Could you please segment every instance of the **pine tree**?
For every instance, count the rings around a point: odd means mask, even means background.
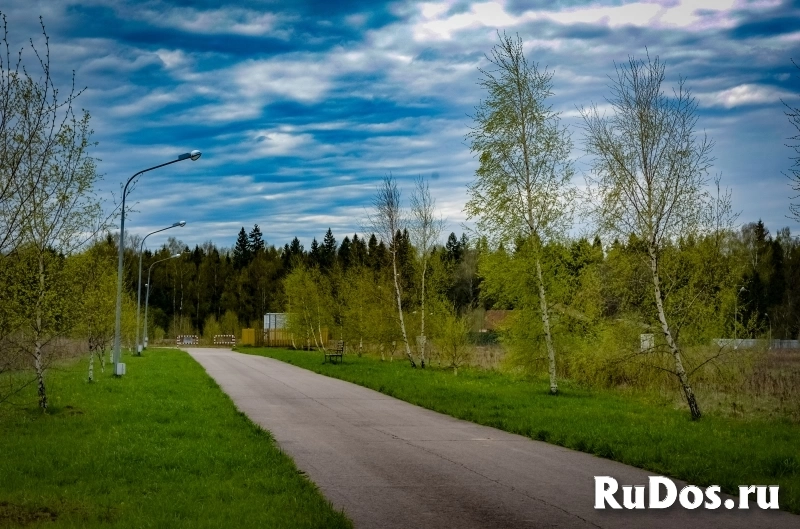
[[[355,233],[351,245],[351,255],[350,262],[356,266],[363,266],[366,264],[367,256],[367,246],[365,238],[360,238]]]
[[[348,236],[345,236],[339,248],[338,253],[338,259],[342,269],[347,270],[351,266],[352,262],[352,247],[351,242]]]
[[[378,243],[377,238],[373,232],[370,237],[368,243],[368,251],[366,261],[367,265],[371,268],[375,270],[379,269],[381,266],[381,261],[378,254]]]
[[[321,253],[319,245],[315,237],[311,243],[309,255],[309,267],[319,266],[321,263]]]
[[[293,256],[302,256],[305,251],[303,246],[297,237],[294,237],[289,247],[290,254]]]
[[[258,225],[259,224],[255,224],[248,236],[249,248],[251,255],[253,256],[257,255],[265,250],[265,242],[263,239],[262,233]]]
[[[452,231],[448,238],[447,242],[445,246],[447,259],[452,263],[456,263],[460,261],[461,257],[461,246],[455,234]]]
[[[251,261],[252,255],[250,249],[250,245],[246,231],[243,226],[240,231],[235,245],[233,251],[233,262],[234,268],[238,270],[244,268]]]
[[[337,244],[330,228],[329,227],[323,239],[323,243],[320,248],[320,265],[323,270],[329,270],[332,268],[336,258]]]

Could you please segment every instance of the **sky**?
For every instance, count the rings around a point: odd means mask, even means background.
[[[791,191],[785,174],[791,165],[788,138],[796,133],[787,120],[782,101],[800,107],[800,72],[790,60],[800,63],[800,0],[674,0],[636,1],[518,0],[478,2],[276,1],[225,2],[166,0],[127,1],[7,0],[0,7],[7,20],[12,50],[23,48],[24,63],[34,65],[29,40],[43,50],[39,16],[43,17],[50,43],[51,68],[58,87],[68,90],[73,72],[77,88],[86,87],[75,105],[91,112],[98,169],[103,176],[97,191],[109,208],[131,174],[197,148],[204,153],[198,162],[184,161],[143,175],[129,195],[126,233],[142,235],[184,219],[188,225],[150,237],[147,245],[158,246],[171,234],[191,246],[211,240],[220,247],[233,247],[239,229],[259,225],[268,243],[281,246],[297,235],[306,247],[330,228],[337,240],[363,230],[376,188],[386,174],[394,175],[406,200],[418,175],[427,178],[448,233],[470,227],[463,209],[477,164],[464,138],[473,124],[470,117],[483,96],[477,81],[501,30],[523,39],[526,58],[553,72],[553,96],[549,101],[573,133],[577,185],[582,184],[592,161],[585,153],[579,107],[595,103],[603,108],[615,66],[631,57],[659,56],[666,64],[667,91],[682,77],[699,102],[698,130],[715,141],[713,172],[730,188],[740,224],[762,219],[773,234],[783,225],[800,235],[800,224],[788,218]]]

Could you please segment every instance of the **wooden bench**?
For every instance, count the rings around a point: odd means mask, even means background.
[[[338,357],[340,363],[342,362],[345,346],[344,341],[339,341],[335,342],[335,346],[330,350],[326,351],[324,354],[324,359],[323,363],[329,360],[334,364],[334,358]]]

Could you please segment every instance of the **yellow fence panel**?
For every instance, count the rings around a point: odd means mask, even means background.
[[[256,345],[255,340],[255,329],[251,328],[242,329],[242,334],[241,345]]]

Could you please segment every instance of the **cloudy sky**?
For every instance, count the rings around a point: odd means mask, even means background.
[[[7,17],[11,45],[18,49],[31,37],[42,47],[38,16],[42,15],[50,38],[52,65],[58,84],[66,89],[73,70],[78,87],[87,87],[77,106],[91,111],[99,170],[105,175],[100,191],[107,200],[132,173],[193,149],[203,150],[203,157],[146,174],[128,198],[137,204],[125,227],[140,235],[185,218],[187,227],[150,238],[156,246],[172,232],[191,246],[211,239],[220,246],[232,246],[239,228],[259,224],[270,244],[282,245],[296,235],[306,246],[330,227],[337,238],[360,231],[378,181],[391,171],[407,195],[415,175],[426,176],[450,231],[461,232],[465,218],[462,209],[477,164],[464,141],[473,108],[481,100],[477,70],[497,40],[497,30],[520,34],[527,58],[554,71],[554,105],[574,131],[579,184],[590,160],[583,153],[577,106],[603,102],[615,63],[649,52],[665,61],[670,86],[682,75],[700,103],[699,126],[716,142],[714,171],[731,190],[742,223],[762,218],[773,233],[783,225],[800,234],[800,225],[788,219],[790,191],[784,173],[791,165],[787,139],[792,133],[780,99],[800,107],[800,73],[790,61],[800,62],[800,2],[796,0],[648,0],[638,1],[521,0],[477,2],[283,1],[132,1],[6,0],[0,9]],[[24,50],[25,62],[32,65],[33,54]]]

